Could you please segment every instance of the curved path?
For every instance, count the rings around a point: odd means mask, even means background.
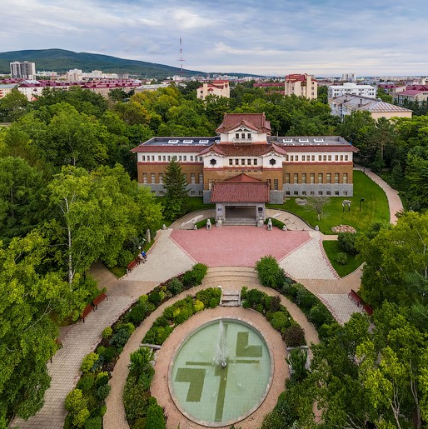
[[[374,173],[368,168],[362,167],[355,164],[353,169],[363,171],[366,175],[383,189],[387,197],[389,206],[390,214],[390,223],[396,224],[398,219],[396,214],[404,210],[402,203],[397,191],[395,190],[387,183],[380,177]]]

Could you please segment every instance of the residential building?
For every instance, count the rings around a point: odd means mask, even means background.
[[[355,111],[368,111],[375,120],[383,117],[388,119],[394,117],[404,117],[411,118],[413,113],[411,110],[385,102],[379,99],[375,99],[367,97],[351,95],[347,94],[342,96],[331,99],[328,100],[332,115],[340,116],[343,121],[344,116],[348,115]]]
[[[403,91],[401,87],[400,90],[394,90],[391,94],[393,98],[395,103],[399,105],[403,105],[407,102],[415,102],[420,103],[428,101],[428,85],[408,85]]]
[[[24,61],[22,62],[16,61],[10,63],[10,67],[11,75],[12,78],[25,79],[34,79],[36,74],[35,63],[33,62]]]
[[[308,99],[317,99],[317,90],[318,84],[314,77],[310,75],[306,74],[291,74],[285,76],[285,95],[289,96],[294,94],[299,97],[304,97]]]
[[[342,73],[341,81],[350,82],[354,82],[356,81],[356,77],[355,73],[344,73],[343,75]]]
[[[131,150],[137,155],[138,184],[148,186],[154,194],[160,196],[164,195],[163,176],[170,161],[174,159],[180,164],[187,181],[190,196],[203,196],[205,203],[213,202],[217,205],[215,218],[225,220],[234,213],[251,213],[250,217],[257,219],[264,217],[264,205],[268,202],[281,204],[287,196],[353,196],[353,154],[358,150],[340,136],[285,137],[271,136],[271,127],[264,114],[235,114],[225,114],[222,124],[217,129],[217,137],[154,137]]]
[[[220,97],[230,98],[230,90],[229,81],[225,80],[215,80],[211,83],[203,83],[203,85],[197,89],[197,98],[205,100],[207,96],[212,95]]]
[[[347,82],[342,85],[333,85],[329,86],[328,91],[328,98],[333,98],[345,95],[346,94],[350,94],[354,95],[367,97],[372,98],[376,98],[376,87],[369,85],[360,85],[351,82]]]
[[[11,93],[13,89],[17,87],[17,85],[15,84],[0,84],[0,99]]]

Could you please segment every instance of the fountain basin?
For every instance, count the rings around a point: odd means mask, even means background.
[[[201,425],[211,427],[221,427],[230,425],[244,419],[258,408],[266,396],[270,388],[273,370],[273,361],[269,349],[260,333],[248,323],[235,319],[223,318],[206,323],[196,329],[184,339],[174,356],[169,366],[168,383],[171,396],[178,409],[189,419]],[[222,355],[219,360],[219,349]]]

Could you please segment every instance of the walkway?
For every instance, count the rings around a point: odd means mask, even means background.
[[[188,254],[171,239],[172,230],[158,231],[155,245],[150,249],[147,262],[138,266],[129,274],[119,280],[100,264],[93,265],[91,272],[99,281],[99,285],[106,288],[109,299],[100,304],[99,309],[88,316],[85,323],[81,323],[62,329],[61,336],[63,347],[53,358],[53,363],[48,365],[48,371],[52,378],[51,385],[45,395],[45,405],[38,413],[26,422],[17,420],[13,423],[23,429],[57,429],[62,427],[65,418],[64,401],[69,391],[73,389],[80,375],[79,368],[85,355],[93,351],[101,336],[102,330],[113,323],[139,296],[148,292],[159,283],[191,268],[197,260],[197,256]],[[259,248],[258,243],[252,245],[255,250],[259,249],[258,258],[269,252],[278,246],[281,250],[283,257],[279,263],[294,278],[322,298],[341,323],[347,320],[353,311],[358,311],[358,307],[345,301],[344,296],[350,288],[359,289],[359,272],[344,279],[338,279],[328,262],[320,244],[323,238],[322,233],[311,231],[298,218],[294,219],[288,213],[276,211],[269,211],[273,218],[288,217],[287,225],[295,225],[296,231],[285,231],[269,232],[264,229],[252,228],[247,235],[264,233],[259,242],[266,242],[269,246]],[[219,270],[216,275],[218,280],[225,285],[225,276],[220,276],[223,271],[239,288],[251,280],[241,272],[235,278],[229,269],[222,267],[209,270]],[[173,231],[191,235],[196,240],[195,245],[210,248],[210,237],[206,237],[206,229],[197,231]],[[287,240],[295,234],[301,234],[307,238],[297,243],[294,249],[287,248]],[[234,230],[241,227],[224,227],[219,229],[225,237],[235,234]],[[239,265],[239,255],[245,258],[245,249],[241,252],[233,252],[233,262]],[[129,345],[132,350],[139,346],[140,337]],[[108,425],[109,416],[116,418],[109,410],[105,420]],[[305,329],[306,333],[310,333],[310,324]],[[294,304],[288,303],[287,307],[291,309]],[[303,326],[303,321],[294,316]],[[116,429],[123,426],[109,426]],[[270,236],[273,241],[269,247]],[[218,234],[214,229],[210,233]],[[267,293],[275,293],[267,289]],[[277,234],[282,234],[276,240]],[[209,276],[206,282],[211,281]]]
[[[398,219],[396,215],[399,212],[403,211],[403,206],[400,198],[397,191],[395,190],[380,177],[374,173],[368,168],[365,168],[354,164],[354,169],[357,170],[363,171],[366,175],[383,189],[387,197],[390,211],[390,223],[396,224]]]

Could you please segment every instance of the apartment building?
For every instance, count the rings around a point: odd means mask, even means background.
[[[310,75],[306,74],[291,74],[285,76],[285,95],[289,96],[294,94],[299,97],[304,97],[308,99],[317,99],[317,92],[318,84],[314,77]]]
[[[328,98],[333,98],[341,96],[348,94],[352,95],[361,96],[372,98],[376,98],[376,94],[377,88],[370,85],[361,85],[351,82],[347,82],[342,85],[332,85],[328,87]]]

